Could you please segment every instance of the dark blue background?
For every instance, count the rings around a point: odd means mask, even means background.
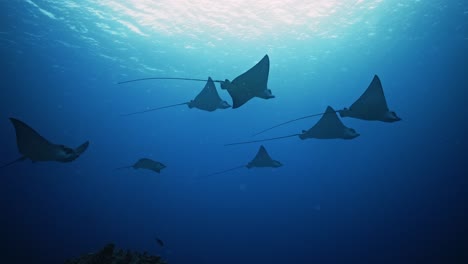
[[[467,115],[466,106],[468,83],[468,29],[466,1],[443,4],[433,1],[405,13],[393,14],[391,3],[383,3],[377,17],[383,33],[390,25],[394,30],[362,41],[350,32],[341,39],[322,40],[321,46],[313,46],[313,41],[281,40],[287,49],[276,47],[275,42],[241,43],[236,48],[220,47],[211,53],[176,49],[177,37],[162,39],[158,47],[147,45],[142,38],[129,38],[133,48],[128,50],[113,49],[112,38],[96,31],[89,33],[100,43],[98,47],[89,46],[62,24],[37,13],[27,2],[1,1],[1,20],[0,160],[6,162],[18,158],[14,130],[7,117],[16,117],[26,122],[51,141],[76,147],[87,139],[91,142],[88,151],[73,163],[20,163],[0,170],[0,263],[61,263],[68,258],[95,251],[111,241],[119,247],[160,254],[173,263],[466,263],[468,250],[467,209]],[[240,169],[231,173],[201,180],[192,180],[201,175],[245,164],[256,154],[259,144],[225,147],[225,143],[248,139],[251,134],[279,122],[322,111],[329,105],[338,109],[350,105],[366,88],[375,73],[381,78],[389,105],[404,121],[392,124],[343,119],[345,124],[362,134],[354,140],[301,140],[294,138],[264,144],[272,157],[285,165],[277,169]],[[191,100],[202,87],[203,83],[168,81],[152,81],[116,86],[119,81],[155,74],[137,71],[132,56],[144,58],[148,53],[147,65],[165,70],[159,75],[201,78],[232,79],[252,66],[268,52],[271,62],[269,87],[277,97],[271,100],[254,99],[241,108],[210,113],[189,109],[184,106],[126,118],[119,114]],[[117,167],[129,165],[141,157],[151,157],[169,166],[158,175],[145,171],[113,171]],[[309,128],[317,120],[309,119],[273,130],[262,137],[288,135]],[[155,233],[166,242],[166,249],[159,249],[154,240]],[[120,59],[116,61],[106,59],[102,54]],[[154,56],[154,48],[165,52]],[[225,90],[219,94],[229,101]],[[66,46],[57,40],[78,46]]]

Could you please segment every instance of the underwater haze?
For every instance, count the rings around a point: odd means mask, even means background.
[[[227,0],[221,1],[151,0],[0,0],[0,44],[2,84],[0,90],[0,165],[20,158],[14,128],[9,119],[17,117],[53,143],[76,147],[89,139],[89,148],[72,163],[20,161],[0,170],[0,263],[61,263],[99,249],[111,241],[120,248],[160,255],[170,264],[375,263],[468,263],[467,151],[468,27],[468,2],[464,0],[443,1],[439,0],[312,0]],[[306,118],[252,137],[257,132],[288,120],[324,112],[328,105],[338,110],[348,107],[367,89],[376,74],[380,78],[388,105],[403,120],[391,123],[340,117],[345,125],[356,130],[361,135],[353,139],[301,139],[294,137],[259,143],[231,146],[224,144],[296,134],[313,126],[321,117]],[[268,86],[275,98],[253,98],[239,108],[204,111],[183,105],[129,116],[124,114],[190,101],[204,88],[205,82],[178,80],[149,80],[122,84],[118,82],[141,78],[162,77],[232,80],[258,63],[267,54],[270,61]],[[281,167],[239,168],[222,174],[206,175],[248,164],[255,156],[261,144],[272,158],[280,162]],[[139,158],[148,158],[166,165],[159,173],[142,169],[115,169],[134,164]],[[220,97],[232,105],[230,94],[215,83]],[[162,248],[156,237],[165,242]]]

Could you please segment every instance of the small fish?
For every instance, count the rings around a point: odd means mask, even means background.
[[[164,243],[160,238],[156,237],[155,238],[155,239],[157,243],[160,247],[164,247]]]

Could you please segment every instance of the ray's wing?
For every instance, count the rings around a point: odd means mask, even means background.
[[[50,142],[29,126],[23,122],[19,120],[14,118],[9,118],[15,128],[17,144],[19,152],[24,156],[34,161],[42,161],[51,160],[55,158],[55,153],[59,147],[59,146]]]
[[[216,105],[222,100],[217,91],[214,82],[210,76],[205,86],[201,92],[195,97],[194,101],[202,105]]]
[[[335,110],[332,107],[328,106],[325,112],[317,123],[307,132],[317,136],[320,138],[332,138],[337,135],[342,135],[343,131],[346,127],[338,117]]]
[[[350,110],[360,113],[366,113],[370,112],[379,113],[383,113],[388,111],[388,107],[387,104],[380,79],[376,74],[369,86],[363,94],[351,105]]]
[[[136,168],[140,168],[151,169],[152,166],[154,162],[153,160],[146,158],[142,158],[138,160],[134,165]]]
[[[267,152],[263,145],[261,145],[256,155],[252,161],[251,162],[252,165],[269,163],[273,161],[269,154]]]
[[[159,173],[164,167],[165,169],[165,165],[157,161],[155,161],[151,159],[145,158],[140,158],[133,166],[136,168],[146,169],[149,170]]]
[[[160,162],[156,161],[154,161],[152,165],[152,170],[158,173],[160,173],[162,169],[166,168],[166,166]]]
[[[228,91],[231,96],[233,100],[233,108],[237,108],[241,106],[254,97],[263,94],[266,89],[267,91],[267,86],[269,71],[270,64],[268,55],[265,55],[260,62],[244,73],[234,79],[232,82],[235,88],[231,89],[228,89]]]
[[[232,103],[233,107],[231,108],[235,109],[238,108],[243,105],[254,97],[254,95],[249,91],[240,89],[242,88],[237,88],[232,89],[228,89],[228,91],[232,99]]]
[[[79,155],[80,155],[85,152],[89,145],[89,141],[86,141],[86,142],[82,144],[75,149],[76,154]]]

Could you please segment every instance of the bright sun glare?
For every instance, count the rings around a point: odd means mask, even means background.
[[[202,0],[198,1],[186,0],[129,0],[125,1],[111,0],[95,0],[96,5],[110,9],[114,14],[114,20],[123,25],[133,32],[142,36],[147,36],[153,33],[172,35],[182,34],[196,38],[210,36],[221,39],[228,35],[230,38],[255,39],[266,35],[279,36],[287,33],[298,39],[318,36],[326,38],[334,37],[334,28],[350,26],[359,21],[359,17],[357,13],[374,9],[382,0],[260,0]]]

